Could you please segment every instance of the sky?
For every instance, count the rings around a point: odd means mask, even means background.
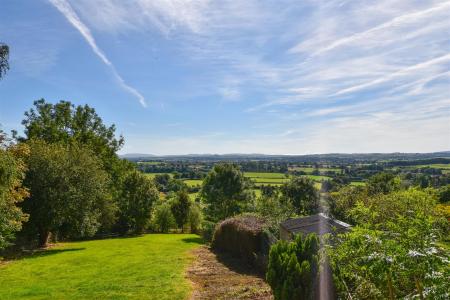
[[[0,41],[10,46],[10,70],[0,82],[0,124],[4,130],[23,130],[21,123],[25,111],[31,108],[34,100],[43,98],[52,103],[62,100],[93,106],[106,124],[116,124],[117,132],[125,137],[125,144],[120,153],[147,153],[160,155],[202,153],[244,153],[289,154],[385,152],[429,152],[450,150],[450,1],[381,0],[377,1],[353,0],[300,1],[296,0],[129,0],[0,0]]]

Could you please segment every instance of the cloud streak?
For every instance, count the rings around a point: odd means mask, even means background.
[[[450,81],[450,1],[372,0],[348,1],[274,1],[144,0],[124,1],[102,0],[79,0],[70,2],[89,27],[111,34],[138,33],[158,37],[165,49],[175,50],[177,58],[182,57],[183,63],[194,70],[190,75],[204,72],[202,79],[189,82],[189,89],[209,93],[206,101],[214,101],[225,107],[239,107],[236,118],[253,119],[252,128],[264,128],[270,136],[261,136],[263,129],[246,132],[249,145],[234,137],[221,137],[221,143],[193,137],[204,148],[211,152],[257,152],[261,148],[273,153],[295,153],[341,151],[414,151],[444,150],[450,146],[450,141],[441,136],[448,136],[449,97],[448,88]],[[109,61],[93,40],[85,37],[95,52],[107,65]],[[76,17],[71,23],[84,35],[92,36],[86,26],[79,27]],[[166,152],[181,140],[159,145]],[[185,97],[185,90],[179,90],[180,97]],[[213,151],[218,148],[227,150]]]
[[[73,26],[77,29],[89,45],[95,54],[100,58],[103,63],[109,67],[120,86],[129,93],[136,97],[141,105],[144,107],[148,107],[146,101],[143,95],[137,90],[133,87],[127,84],[118,72],[114,66],[104,53],[98,46],[90,30],[80,19],[69,3],[65,0],[49,0],[49,1],[69,22]]]

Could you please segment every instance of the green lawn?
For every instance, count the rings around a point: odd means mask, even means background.
[[[198,236],[189,234],[151,234],[138,237],[65,243],[36,255],[0,265],[0,299],[186,299],[190,291],[190,284],[184,277],[185,269],[192,259],[189,253],[191,249],[199,246],[201,240]]]

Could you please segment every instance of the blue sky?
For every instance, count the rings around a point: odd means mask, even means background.
[[[192,153],[246,153],[295,154],[345,152],[425,152],[450,150],[450,1],[344,1],[288,1],[136,0],[132,1],[106,0],[2,0],[0,12],[0,40],[11,46],[10,70],[0,84],[0,119],[3,129],[20,129],[24,111],[30,108],[34,100],[42,98],[54,102],[62,99],[93,106],[107,123],[114,123],[127,141],[121,153],[181,154]]]

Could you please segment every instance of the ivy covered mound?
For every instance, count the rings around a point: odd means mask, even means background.
[[[226,219],[217,225],[212,242],[212,248],[219,251],[223,251],[231,254],[236,257],[242,258],[248,262],[254,263],[258,254],[261,254],[264,231],[267,225],[265,220],[260,217],[249,215],[243,215]]]

